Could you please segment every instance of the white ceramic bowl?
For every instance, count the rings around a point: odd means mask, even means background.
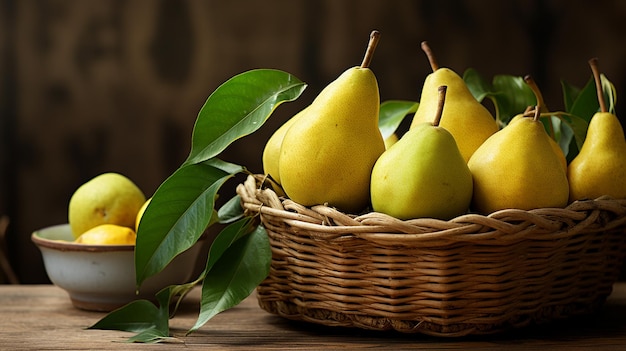
[[[204,250],[203,240],[198,241],[193,247],[179,255],[161,272],[147,279],[140,288],[139,294],[136,294],[136,285],[134,263],[134,245],[89,245],[74,243],[69,224],[61,224],[37,230],[32,234],[31,239],[41,251],[46,272],[52,283],[67,291],[73,305],[79,309],[102,311],[109,311],[122,306],[138,298],[154,300],[156,292],[169,285],[186,283],[193,279],[194,269]]]

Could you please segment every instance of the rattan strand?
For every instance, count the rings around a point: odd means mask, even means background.
[[[487,216],[467,214],[448,221],[421,219],[403,221],[378,213],[349,215],[327,206],[306,207],[278,196],[270,189],[261,187],[262,176],[250,176],[237,190],[245,210],[260,217],[270,239],[273,256],[269,277],[257,288],[260,306],[270,312],[288,318],[328,325],[456,337],[461,335],[493,333],[534,323],[548,322],[575,315],[594,312],[603,304],[618,276],[626,253],[626,201],[607,198],[576,202],[564,209],[504,210]]]

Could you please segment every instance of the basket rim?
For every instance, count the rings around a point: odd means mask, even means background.
[[[552,240],[565,238],[584,231],[604,231],[616,228],[626,223],[626,199],[616,199],[606,196],[593,199],[574,201],[564,208],[542,208],[529,210],[513,209],[505,209],[486,215],[474,213],[464,214],[447,221],[433,218],[420,218],[403,220],[381,213],[372,211],[361,214],[347,214],[327,205],[304,206],[276,193],[265,175],[250,174],[245,181],[237,186],[236,190],[245,211],[261,215],[263,223],[273,221],[306,231],[313,232],[317,235],[329,239],[349,235],[355,235],[374,241],[393,241],[407,243],[438,240],[452,237],[460,241],[471,241],[496,239],[508,242],[526,239],[531,235],[535,240]]]

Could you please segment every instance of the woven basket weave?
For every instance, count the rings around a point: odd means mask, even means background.
[[[400,220],[378,213],[369,213],[359,216],[348,215],[326,206],[305,207],[288,199],[280,198],[270,188],[260,187],[262,176],[251,176],[236,188],[245,210],[252,214],[259,213],[261,222],[267,230],[272,249],[272,261],[269,276],[257,289],[260,306],[267,311],[287,318],[329,325],[454,337],[472,334],[487,334],[593,312],[601,307],[619,276],[626,252],[626,201],[607,198],[576,202],[564,209],[502,210],[488,216],[469,214],[446,221],[431,219]]]

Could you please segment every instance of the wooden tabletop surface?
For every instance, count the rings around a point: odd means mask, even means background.
[[[398,350],[411,349],[446,350],[573,350],[626,350],[626,282],[615,284],[614,291],[601,311],[594,315],[574,318],[536,327],[530,327],[504,334],[456,338],[438,338],[417,334],[401,334],[393,332],[375,332],[356,329],[329,327],[302,322],[295,322],[270,314],[258,307],[256,297],[252,296],[236,307],[220,314],[189,336],[183,336],[194,323],[198,314],[199,289],[195,289],[185,300],[179,312],[170,323],[176,342],[165,344],[129,344],[124,342],[134,334],[126,332],[84,329],[100,319],[104,313],[83,311],[73,307],[65,291],[51,285],[0,285],[0,350],[207,350],[262,350],[383,349]]]

